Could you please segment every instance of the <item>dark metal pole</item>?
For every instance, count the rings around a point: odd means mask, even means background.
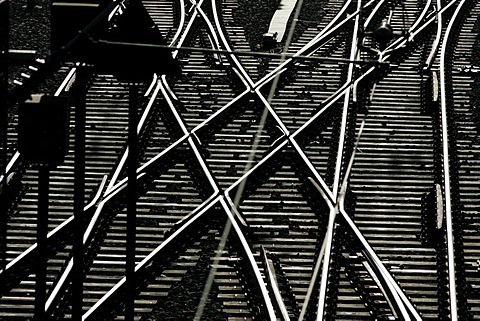
[[[77,321],[82,320],[83,290],[83,284],[84,276],[83,272],[84,252],[83,240],[84,230],[84,225],[83,221],[85,201],[85,135],[86,101],[87,82],[88,74],[87,67],[83,66],[77,66],[74,94],[75,108],[75,134],[74,177],[74,220],[75,232],[73,238],[72,301],[72,320]]]
[[[134,267],[135,269],[136,231],[136,195],[137,183],[136,179],[137,159],[137,135],[138,91],[137,84],[132,82],[129,86],[129,115],[128,138],[128,145],[129,151],[127,165],[127,174],[128,178],[127,193],[127,202],[126,253],[126,284],[125,307],[125,321],[134,321],[135,280]]]
[[[7,97],[8,89],[8,60],[9,38],[9,0],[0,0],[0,97]],[[0,191],[5,191],[6,183],[5,171],[7,163],[7,130],[8,108],[7,99],[0,99],[0,175],[4,175],[4,178],[0,184]],[[8,201],[0,196],[0,270],[3,270],[6,265],[6,226],[7,222],[6,213],[7,208],[6,203]]]
[[[38,255],[35,262],[36,268],[35,295],[35,310],[34,321],[41,321],[45,320],[46,285],[47,263],[47,244],[48,222],[49,185],[49,170],[48,165],[39,165],[38,192],[37,235],[37,241]]]

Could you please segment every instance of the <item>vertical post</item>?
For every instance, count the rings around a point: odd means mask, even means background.
[[[8,79],[8,63],[9,35],[9,0],[0,0],[0,97],[7,97]],[[8,106],[7,99],[5,98],[0,99],[0,176],[4,176],[0,183],[0,193],[5,190],[6,182],[5,171],[7,163],[7,130]],[[8,201],[0,196],[0,270],[3,270],[6,265],[6,201]]]
[[[74,93],[75,109],[75,144],[74,167],[74,221],[75,231],[73,239],[72,300],[72,321],[78,321],[82,320],[83,290],[83,283],[84,277],[83,273],[84,251],[83,241],[84,229],[84,225],[83,221],[85,201],[85,136],[86,102],[86,97],[88,73],[86,66],[78,65],[76,72],[76,77]]]
[[[127,164],[127,174],[128,178],[127,193],[127,208],[126,233],[126,279],[125,312],[125,321],[134,321],[135,279],[135,272],[134,274],[135,264],[136,222],[136,194],[137,184],[136,180],[137,158],[137,133],[138,95],[137,83],[131,82],[129,86],[129,113],[128,136],[128,146],[129,150]]]
[[[36,260],[35,303],[35,312],[34,321],[41,321],[45,320],[46,285],[47,263],[47,244],[48,222],[49,185],[49,169],[47,164],[39,165],[38,192],[37,235],[37,242],[38,254]]]

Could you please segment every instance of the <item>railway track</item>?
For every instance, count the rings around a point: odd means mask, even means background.
[[[445,20],[440,28],[443,47],[432,52],[434,70],[446,63],[440,49],[458,41],[449,73],[453,91],[439,78],[426,78],[425,55],[435,45],[434,1],[313,1],[311,6],[323,9],[313,24],[311,12],[301,10],[295,23],[304,21],[291,35],[292,42],[281,51],[312,58],[303,59],[238,56],[227,53],[175,52],[183,71],[178,78],[159,76],[140,86],[139,157],[136,226],[135,293],[128,293],[125,276],[127,229],[127,137],[128,84],[110,75],[93,73],[87,94],[86,196],[94,202],[86,207],[83,320],[125,319],[125,296],[134,298],[135,320],[209,319],[214,320],[298,320],[453,319],[480,318],[476,305],[478,298],[478,274],[476,206],[471,194],[476,170],[474,108],[467,90],[476,79],[464,66],[476,40],[474,30],[478,29],[477,2],[467,14],[460,0],[437,6]],[[242,51],[256,50],[260,37],[245,23],[250,1],[203,1],[194,2],[170,1],[143,3],[170,46]],[[24,320],[33,318],[35,299],[35,271],[27,265],[35,253],[36,212],[38,171],[20,159],[11,163],[11,193],[18,201],[12,204],[7,227],[7,269],[2,271],[1,319]],[[73,234],[73,135],[65,162],[51,171],[49,218],[48,299],[45,308],[51,319],[70,319],[74,302],[71,297],[71,242],[66,236]],[[384,19],[398,35],[383,45],[368,35]],[[441,102],[433,98],[445,94],[457,115],[449,118],[447,136]],[[270,6],[257,16],[259,31],[266,30],[274,10]],[[462,211],[450,206],[447,195],[451,187],[454,204],[462,204]],[[450,149],[444,147],[445,137],[453,137],[456,146]],[[58,94],[70,91],[68,75]],[[11,142],[15,142],[14,119],[10,124]],[[449,33],[460,34],[457,41],[449,39]],[[363,60],[355,68],[350,60]],[[452,174],[452,186],[444,179]]]
[[[459,315],[464,318],[479,319],[478,302],[479,285],[478,270],[478,218],[476,214],[478,207],[478,201],[473,196],[478,186],[478,160],[476,156],[478,152],[478,125],[477,118],[478,99],[476,87],[478,80],[475,70],[469,67],[478,65],[478,60],[475,56],[474,52],[478,42],[478,25],[480,8],[478,3],[465,3],[464,12],[460,11],[460,19],[450,43],[455,45],[455,49],[445,55],[453,61],[446,67],[447,83],[452,85],[449,95],[449,103],[454,107],[449,116],[454,133],[452,141],[454,154],[451,161],[457,166],[453,170],[456,179],[454,207],[452,211],[457,218],[455,224],[457,241],[456,248],[458,260],[458,272],[460,276],[458,284],[460,303]]]

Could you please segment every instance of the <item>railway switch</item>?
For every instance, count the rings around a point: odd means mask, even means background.
[[[68,127],[69,114],[68,97],[64,96],[49,96],[41,94],[36,94],[19,106],[18,139],[18,149],[21,155],[27,160],[36,163],[42,163],[53,164],[62,161],[67,151],[69,134]]]

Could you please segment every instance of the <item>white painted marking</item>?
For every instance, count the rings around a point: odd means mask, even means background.
[[[269,28],[268,32],[273,34],[277,31],[277,41],[279,42],[283,39],[287,25],[289,19],[298,0],[282,0],[278,8],[272,18]]]

